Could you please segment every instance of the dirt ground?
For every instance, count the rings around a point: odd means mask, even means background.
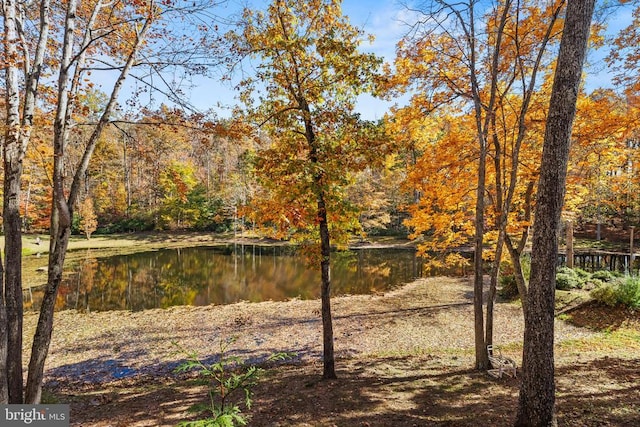
[[[45,381],[45,398],[51,402],[70,403],[72,426],[169,426],[194,417],[187,410],[192,404],[206,401],[206,387],[195,382],[193,374],[176,374],[172,371],[182,359],[172,341],[210,361],[218,351],[221,340],[237,337],[230,350],[244,360],[261,365],[272,352],[294,352],[298,355],[286,363],[264,366],[265,370],[254,391],[252,408],[244,412],[250,417],[249,426],[503,426],[512,424],[517,404],[519,378],[494,379],[485,372],[474,371],[473,341],[472,286],[467,279],[433,278],[419,280],[384,295],[338,297],[332,300],[338,380],[322,381],[320,301],[241,303],[227,306],[185,307],[137,312],[76,313],[68,310],[57,314]],[[559,426],[640,426],[640,323],[638,313],[587,306],[559,315],[556,324],[556,363],[557,407]],[[520,366],[523,323],[518,303],[498,303],[496,309],[496,344]],[[25,337],[31,336],[37,320],[35,315],[27,315]]]

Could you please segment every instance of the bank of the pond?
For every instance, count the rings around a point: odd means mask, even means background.
[[[241,358],[259,362],[273,352],[285,351],[297,353],[293,363],[270,368],[255,390],[254,405],[249,413],[251,426],[388,426],[449,425],[453,426],[512,425],[520,378],[496,380],[473,369],[473,329],[472,286],[468,279],[438,277],[418,280],[384,294],[332,298],[338,381],[320,381],[322,348],[319,300],[230,304],[222,306],[178,307],[137,312],[119,311],[94,313],[56,312],[54,331],[45,374],[45,396],[50,402],[71,403],[71,426],[168,426],[193,416],[186,410],[191,404],[206,400],[206,387],[195,385],[191,377],[176,377],[171,371],[181,359],[172,341],[213,361],[221,340],[238,337],[231,349]],[[563,425],[636,426],[640,420],[640,372],[637,355],[640,350],[640,321],[637,313],[589,306],[562,314],[556,322],[556,372],[558,420]],[[225,243],[233,236],[151,233],[144,235],[98,236],[89,242],[74,238],[70,259],[83,252],[72,249],[93,248],[102,255],[167,247]],[[495,342],[521,365],[522,311],[516,303],[498,302],[495,315]],[[25,369],[37,316],[34,312],[25,315]],[[376,245],[395,245],[402,242],[372,242]],[[46,263],[46,256],[39,257],[42,266]]]
[[[342,380],[320,383],[322,346],[319,300],[230,304],[225,306],[179,307],[138,312],[56,313],[53,339],[46,368],[45,385],[51,399],[71,403],[71,418],[73,426],[169,426],[191,416],[186,410],[191,403],[206,399],[206,389],[171,372],[183,356],[177,353],[172,341],[210,361],[218,351],[221,340],[237,337],[230,349],[241,358],[260,363],[269,354],[282,351],[297,353],[294,363],[272,369],[256,389],[251,426],[385,426],[446,425],[473,426],[480,418],[492,425],[510,425],[517,400],[518,379],[493,380],[484,373],[473,372],[473,331],[472,286],[468,279],[422,278],[386,294],[333,298],[334,331],[338,373]],[[620,337],[615,333],[605,333],[557,320],[559,407],[566,425],[622,425],[602,421],[640,403],[639,394],[626,392],[608,406],[592,397],[582,402],[575,393],[587,396],[596,384],[608,383],[608,396],[626,388],[639,377],[636,365],[640,342],[637,331]],[[518,304],[501,302],[496,305],[495,342],[520,365],[523,320]],[[25,318],[25,354],[37,319],[33,313]],[[624,412],[621,420],[637,419],[635,413]],[[584,418],[597,423],[571,424]],[[613,343],[611,337],[628,341]],[[603,411],[592,410],[602,404]],[[608,340],[601,348],[598,342]]]
[[[321,352],[321,329],[320,304],[318,300],[293,300],[285,302],[242,303],[219,306],[179,307],[132,312],[124,311],[81,313],[69,310],[57,313],[50,356],[47,362],[48,381],[76,381],[80,383],[95,383],[129,376],[169,374],[178,359],[175,354],[174,340],[183,347],[210,355],[216,351],[221,340],[238,337],[234,346],[246,358],[260,360],[273,352],[284,351],[297,353],[297,360],[305,362],[319,359]],[[432,278],[417,280],[399,289],[383,295],[350,296],[333,298],[332,305],[335,325],[336,353],[339,358],[361,355],[410,354],[433,351],[470,351],[473,347],[472,288],[467,279]],[[497,304],[495,342],[504,345],[517,345],[521,340],[523,329],[521,310],[516,304]],[[558,322],[557,335],[559,340],[589,337],[595,332]],[[27,314],[25,318],[25,339],[31,337],[37,321],[36,314]],[[25,352],[31,345],[25,341]]]

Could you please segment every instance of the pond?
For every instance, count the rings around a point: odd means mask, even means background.
[[[294,298],[308,299],[320,297],[320,274],[286,246],[229,245],[170,249],[99,258],[92,257],[90,253],[66,275],[61,286],[56,306],[57,310],[72,309],[84,311],[127,310],[141,310],[182,305],[228,304],[243,301],[256,302],[269,300],[282,301]],[[422,262],[413,250],[399,249],[359,249],[333,253],[331,269],[332,295],[367,294],[393,289],[422,275]],[[37,310],[41,296],[37,289],[25,296],[25,303]]]

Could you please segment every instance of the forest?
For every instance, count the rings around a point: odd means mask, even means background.
[[[370,236],[399,236],[413,240],[432,268],[469,263],[460,248],[474,251],[475,369],[489,367],[487,348],[493,341],[493,300],[505,264],[513,275],[524,313],[524,370],[516,425],[553,425],[553,294],[559,229],[568,223],[578,231],[611,229],[625,236],[640,221],[640,136],[638,132],[640,76],[640,5],[635,1],[603,2],[570,0],[430,1],[404,5],[404,34],[395,44],[395,58],[384,58],[372,52],[373,35],[351,23],[339,0],[275,1],[253,8],[227,9],[225,1],[2,1],[4,77],[2,81],[3,211],[2,292],[0,296],[0,365],[3,373],[0,402],[39,403],[53,322],[53,311],[71,236],[185,230],[213,232],[243,231],[297,244],[322,273],[321,300],[323,379],[336,379],[329,274],[331,251]],[[22,237],[35,232],[50,235],[47,283],[25,381],[22,372]],[[223,109],[212,92],[210,109],[200,112],[185,95],[204,79],[215,79],[234,88],[238,104]],[[355,106],[364,94],[390,103],[389,112],[377,120],[364,119]],[[612,16],[629,18],[621,29],[609,30]],[[595,69],[609,77],[605,84],[593,84]],[[522,265],[525,253],[531,260],[531,273]],[[488,288],[489,302],[481,297]]]
[[[263,206],[270,190],[264,181],[270,177],[259,166],[274,140],[264,132],[256,134],[260,120],[244,111],[224,120],[194,112],[170,101],[151,110],[135,103],[136,108],[117,108],[96,145],[92,160],[84,176],[74,212],[73,232],[82,234],[182,229],[222,231],[230,228],[236,218],[247,228],[275,222],[255,206]],[[337,122],[346,133],[352,125],[362,129],[358,149],[370,151],[371,158],[363,159],[342,179],[340,199],[355,217],[350,231],[370,234],[399,233],[433,236],[432,243],[439,248],[467,243],[472,235],[475,178],[478,168],[470,85],[466,80],[469,64],[444,40],[421,40],[418,32],[399,43],[395,64],[361,64],[370,73],[369,92],[391,99],[402,94],[410,94],[408,105],[395,105],[386,117],[374,123],[359,119],[354,111],[353,123]],[[590,49],[596,52],[608,44],[610,55],[592,67],[606,67],[616,85],[581,91],[572,142],[564,215],[580,224],[599,224],[625,228],[639,221],[637,158],[634,45],[632,25],[625,32],[614,37],[604,32],[606,21],[591,36]],[[491,64],[488,51],[476,60],[481,86],[489,83],[493,73],[503,87],[495,102],[499,129],[487,162],[487,230],[496,229],[499,194],[514,186],[510,225],[514,233],[527,224],[526,213],[531,211],[540,160],[545,114],[560,31],[556,28],[540,28],[542,19],[532,3],[517,22],[528,51],[516,45],[505,46],[497,64]],[[31,142],[26,148],[20,207],[24,232],[48,231],[51,210],[52,126],[45,119],[54,117],[55,99],[49,108],[39,104]],[[71,142],[65,163],[65,180],[70,180],[90,132],[104,110],[109,95],[87,78],[84,86],[76,89]],[[337,157],[361,155],[345,146],[326,152]],[[510,173],[515,158],[519,166],[513,185]],[[294,212],[281,212],[290,222]],[[460,81],[449,80],[452,74],[460,76]],[[562,25],[559,16],[553,26]],[[440,227],[451,222],[456,227]],[[540,15],[554,12],[537,10]]]

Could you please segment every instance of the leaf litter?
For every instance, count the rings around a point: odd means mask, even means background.
[[[294,300],[283,302],[241,303],[220,306],[176,307],[135,312],[120,311],[85,313],[66,311],[56,313],[54,335],[46,368],[45,389],[61,402],[71,402],[71,425],[112,426],[174,425],[189,416],[187,407],[206,398],[206,389],[187,376],[172,373],[182,360],[171,343],[213,358],[221,340],[237,337],[231,352],[250,363],[261,364],[275,352],[297,353],[295,359],[285,364],[270,366],[255,392],[255,400],[251,410],[251,426],[351,426],[476,425],[479,415],[495,425],[510,425],[516,407],[519,378],[496,381],[472,369],[474,361],[472,285],[467,278],[423,278],[384,294],[335,297],[332,301],[338,380],[321,382],[322,338],[319,300]],[[608,349],[607,354],[571,351],[571,346],[558,345],[557,361],[561,375],[558,380],[559,398],[559,421],[581,420],[579,425],[625,425],[618,423],[640,420],[640,391],[629,392],[627,377],[638,378],[638,363],[631,352],[619,357]],[[521,366],[521,342],[524,326],[520,307],[512,303],[497,303],[495,313],[495,342]],[[611,408],[611,401],[596,411],[592,399],[582,405],[577,398],[580,390],[588,391],[606,374],[611,384],[609,398],[625,391],[625,408]],[[557,319],[556,343],[598,340],[607,333]],[[25,339],[31,337],[37,321],[36,314],[25,315]],[[600,364],[604,357],[617,361],[603,369]],[[31,345],[25,342],[25,355]],[[501,398],[499,408],[493,403]],[[567,387],[577,391],[566,393]]]

